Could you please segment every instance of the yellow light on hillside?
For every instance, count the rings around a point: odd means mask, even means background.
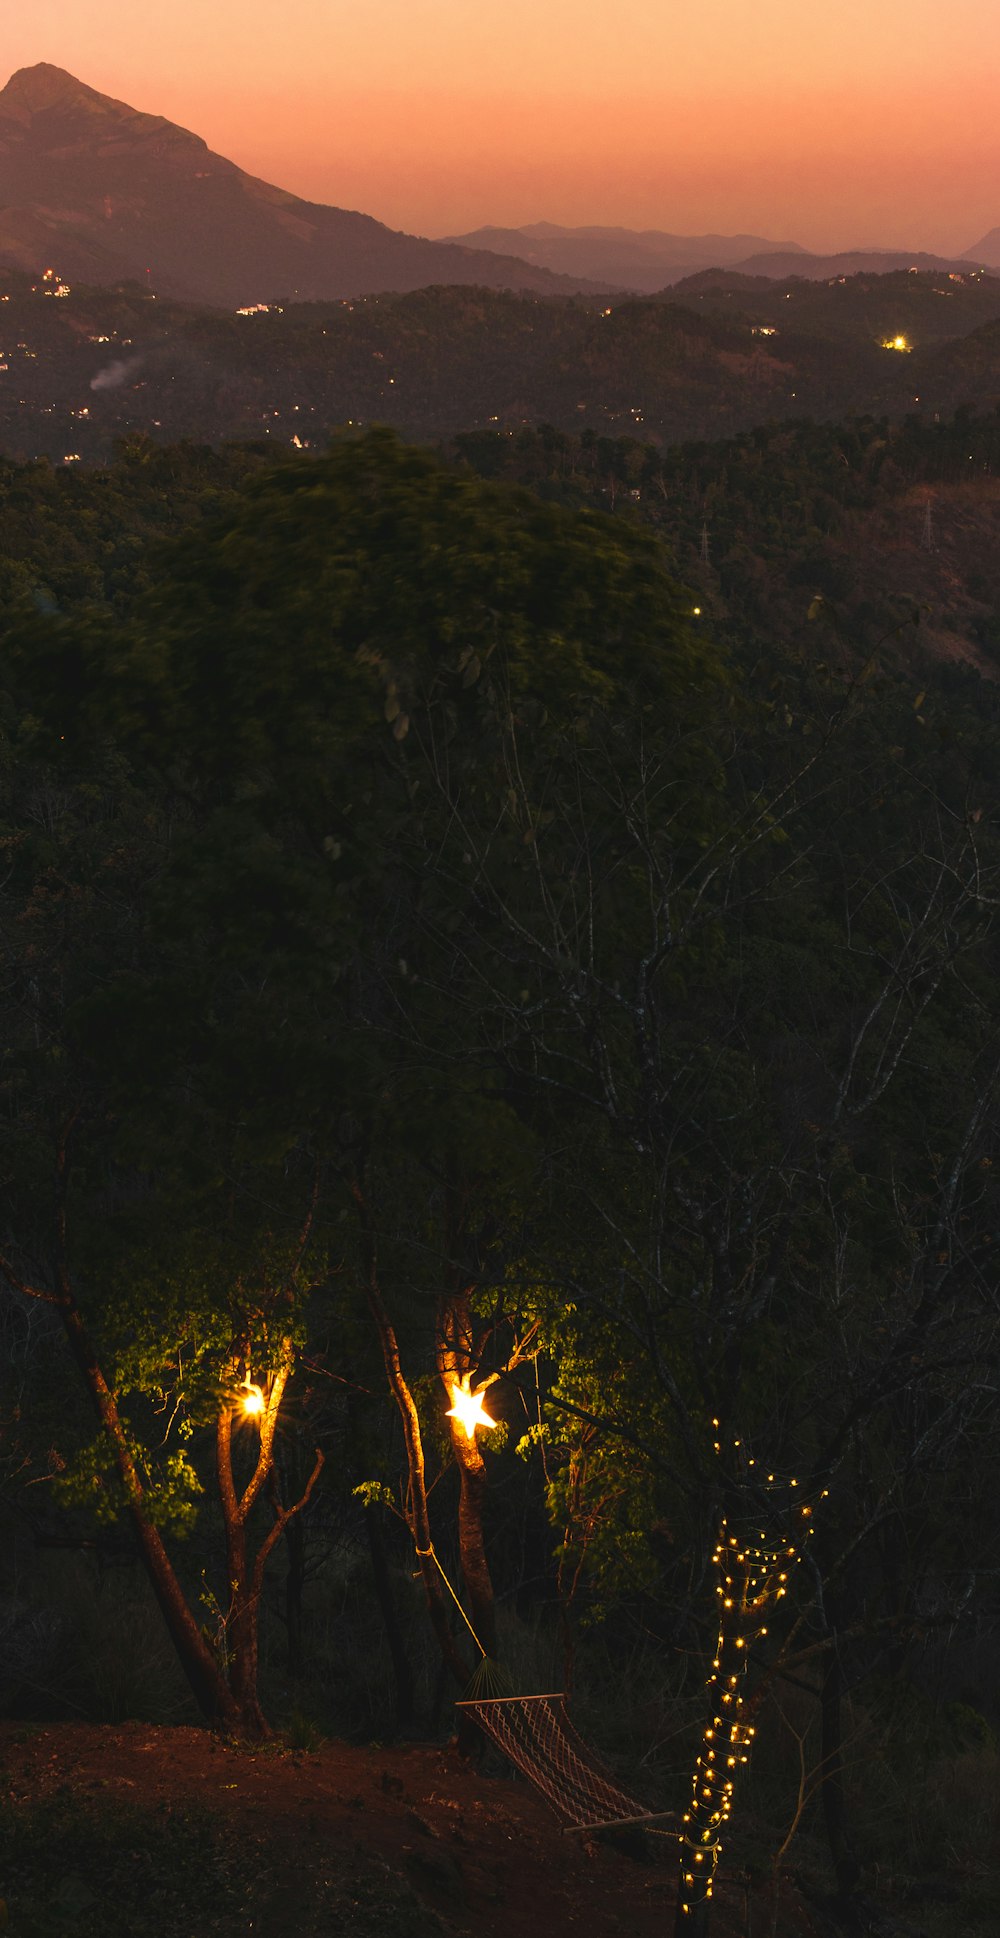
[[[447,1412],[447,1417],[456,1417],[464,1428],[469,1441],[474,1439],[477,1426],[493,1429],[497,1423],[484,1410],[480,1395],[470,1393],[452,1381],[450,1388],[453,1405]]]
[[[911,347],[905,335],[898,334],[891,338],[882,339],[882,348],[899,352],[908,352]]]

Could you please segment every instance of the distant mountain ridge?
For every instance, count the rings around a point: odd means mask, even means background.
[[[865,272],[875,275],[890,274],[899,270],[968,272],[973,263],[969,257],[959,256],[947,257],[925,252],[858,250],[819,256],[808,252],[775,251],[759,253],[731,266],[750,276],[765,277],[774,280],[794,276],[815,280],[828,280],[841,276],[848,277]]]
[[[134,279],[173,297],[228,307],[283,298],[326,300],[445,284],[473,284],[557,294],[604,287],[489,251],[468,250],[400,233],[363,214],[310,202],[257,179],[210,150],[203,139],[159,116],[144,113],[91,88],[60,68],[44,63],[17,71],[0,93],[0,263],[34,272],[51,265],[63,276],[103,285]]]
[[[812,253],[795,242],[775,243],[755,235],[682,235],[663,231],[600,227],[568,228],[545,222],[509,229],[486,227],[445,240],[470,247],[522,254],[532,263],[565,273],[601,279],[641,293],[654,293],[675,285],[704,270],[727,268],[775,281],[792,275],[820,281],[858,273],[885,274],[901,269],[968,271],[970,265],[1000,265],[1000,229],[994,231],[974,250],[950,257],[924,252],[866,249],[824,255]]]
[[[542,221],[517,228],[502,228],[488,225],[464,235],[441,238],[450,244],[516,254],[539,266],[562,273],[592,277],[643,293],[654,293],[698,269],[733,266],[755,252],[777,250],[794,255],[806,253],[795,242],[776,242],[754,234],[723,235],[719,234],[686,235],[657,230],[634,231],[623,227],[592,225],[571,228]]]

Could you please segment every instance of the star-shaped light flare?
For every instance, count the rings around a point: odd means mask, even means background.
[[[456,1417],[463,1426],[470,1441],[474,1439],[477,1426],[481,1426],[491,1429],[497,1424],[483,1408],[481,1394],[473,1394],[451,1381],[450,1390],[454,1404],[447,1412],[447,1417]]]

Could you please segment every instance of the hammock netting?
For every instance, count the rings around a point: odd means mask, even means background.
[[[472,1715],[477,1724],[550,1803],[565,1822],[565,1828],[584,1831],[652,1821],[675,1813],[651,1813],[644,1805],[618,1787],[577,1734],[567,1715],[562,1693],[530,1696],[474,1696],[456,1705]]]

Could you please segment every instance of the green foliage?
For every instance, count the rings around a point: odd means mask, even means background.
[[[364,1507],[382,1506],[392,1510],[396,1506],[391,1490],[384,1482],[377,1480],[367,1480],[355,1486],[352,1490],[353,1497],[360,1499]]]
[[[151,1523],[177,1536],[191,1532],[204,1486],[185,1446],[149,1456],[138,1442],[132,1448],[137,1457],[144,1484],[144,1509]],[[122,1514],[127,1504],[107,1441],[103,1436],[79,1450],[52,1484],[53,1499],[64,1506],[83,1508],[98,1527],[112,1525]]]

